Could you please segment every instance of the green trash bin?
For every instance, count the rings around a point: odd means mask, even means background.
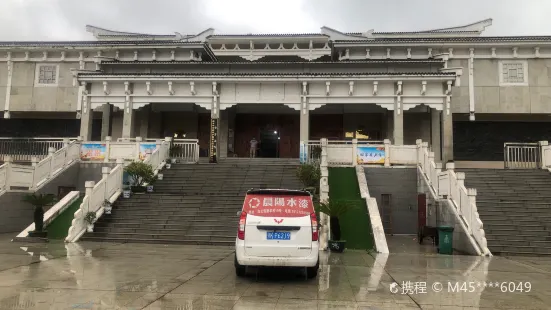
[[[453,253],[453,234],[454,228],[449,226],[441,226],[439,227],[438,228],[439,239],[438,248],[438,253],[443,254],[452,255]]]

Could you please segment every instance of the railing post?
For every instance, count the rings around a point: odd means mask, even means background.
[[[421,160],[422,164],[422,170],[425,175],[427,175],[427,176],[429,180],[429,184],[433,185],[434,180],[432,180],[432,176],[430,176],[430,164],[433,160],[434,162],[434,156],[435,156],[434,152],[429,152],[428,157],[428,163],[425,163],[424,160]]]
[[[539,167],[536,167],[542,169],[547,169],[548,163],[547,165],[546,153],[546,149],[547,149],[549,144],[548,141],[539,141],[539,163]]]
[[[63,145],[64,149],[66,146],[67,148],[70,142],[70,139],[68,138],[63,138]]]
[[[142,141],[142,138],[141,137],[137,137],[135,138],[136,144],[136,159],[140,160],[140,145]]]
[[[454,172],[453,171],[455,170],[455,166],[454,162],[447,162],[446,165],[446,170]]]
[[[421,145],[421,149],[422,159],[420,160],[424,161],[425,159],[424,155],[426,151],[428,154],[429,148],[428,142],[422,142]],[[428,163],[424,163],[425,167],[426,166],[430,164],[430,160]]]
[[[422,140],[420,139],[416,139],[417,153],[417,163],[420,164],[423,169],[423,171],[425,170],[423,158],[422,145]]]
[[[110,157],[111,145],[112,137],[110,136],[106,136],[105,139],[106,148],[106,152],[104,162],[108,162],[110,161]]]
[[[356,166],[357,164],[357,154],[358,140],[356,139],[352,139],[352,166]]]
[[[168,163],[167,159],[170,158],[171,154],[170,155],[170,150],[172,146],[172,137],[165,137],[164,140],[167,144],[167,151],[164,159],[165,163]],[[194,156],[195,158],[195,153]]]
[[[456,175],[457,181],[459,186],[461,187],[462,185],[464,188],[465,173],[461,172],[457,172],[455,173]]]
[[[436,163],[435,164],[435,175],[430,177],[435,180],[433,182],[432,180],[432,185],[438,197],[442,197],[442,195],[440,193],[440,189],[439,176],[442,171],[442,163],[440,162]]]
[[[320,141],[321,151],[321,156],[320,163],[322,167],[327,167],[328,165],[328,153],[327,151],[328,141],[326,138],[322,138]]]
[[[389,167],[390,165],[390,151],[391,141],[388,139],[384,139],[385,156],[385,160],[384,165],[385,167]]]
[[[452,162],[447,162],[445,168],[446,166],[446,172],[448,176],[447,179],[447,184],[445,184],[446,187],[448,191],[448,198],[453,198],[452,195],[451,182],[451,172],[454,172],[455,166],[456,165]]]
[[[11,156],[4,156],[4,162],[6,165],[7,170],[6,171],[5,187],[6,191],[10,190],[10,181],[11,167],[13,163],[13,157]]]
[[[31,163],[33,167],[35,167],[39,161],[40,160],[36,157],[32,157],[31,159]]]
[[[473,213],[475,212],[474,206],[476,206],[476,202],[477,190],[474,188],[468,188],[467,190],[467,194],[469,198],[470,205],[471,205],[469,217],[469,225],[470,231],[472,234],[473,230],[473,224],[476,217],[477,216]]]
[[[109,167],[105,166],[103,167],[102,168],[102,179],[105,183],[105,191],[104,195],[105,199],[109,199],[111,197],[107,197],[107,193],[109,192],[107,181],[107,179],[109,175],[111,170]]]
[[[86,181],[85,184],[85,194],[88,198],[88,202],[86,207],[86,211],[83,215],[83,217],[91,210],[89,210],[91,195],[92,195],[92,191],[95,185],[95,181]]]
[[[49,178],[53,175],[54,161],[54,157],[53,156],[56,151],[57,150],[53,147],[49,147],[48,150],[48,157],[50,160]]]

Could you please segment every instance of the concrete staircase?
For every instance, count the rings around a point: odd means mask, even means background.
[[[251,159],[231,158],[216,164],[201,163],[193,165],[185,164],[173,164],[171,169],[163,171],[164,179],[155,183],[155,193],[147,194],[135,194],[129,199],[121,198],[114,204],[112,214],[103,216],[96,224],[93,233],[87,233],[80,239],[91,241],[126,242],[158,243],[165,244],[195,244],[234,245],[238,221],[237,212],[241,210],[245,192],[250,189],[259,187],[301,189],[302,185],[295,175],[299,160],[275,159]]]
[[[551,174],[546,170],[458,169],[458,171],[466,173],[465,186],[477,189],[477,207],[484,226],[489,248],[493,254],[502,255],[528,255],[532,256],[551,255]]]

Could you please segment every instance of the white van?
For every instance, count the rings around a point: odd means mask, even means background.
[[[236,243],[235,267],[237,276],[245,276],[246,266],[270,266],[293,267],[306,267],[308,279],[316,277],[319,265],[319,252],[318,223],[311,196],[307,191],[275,189],[248,190],[245,198],[239,221]]]

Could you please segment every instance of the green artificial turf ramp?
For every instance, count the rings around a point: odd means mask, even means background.
[[[374,240],[369,216],[365,200],[361,198],[356,172],[354,168],[329,168],[329,192],[330,199],[350,201],[359,207],[348,212],[341,217],[340,222],[342,239],[346,241],[346,247],[350,249],[362,249],[369,250],[374,249]]]
[[[80,206],[82,202],[82,198],[79,198],[75,201],[53,220],[46,228],[48,235],[48,239],[64,239],[66,238],[73,219],[74,218],[74,214]]]

